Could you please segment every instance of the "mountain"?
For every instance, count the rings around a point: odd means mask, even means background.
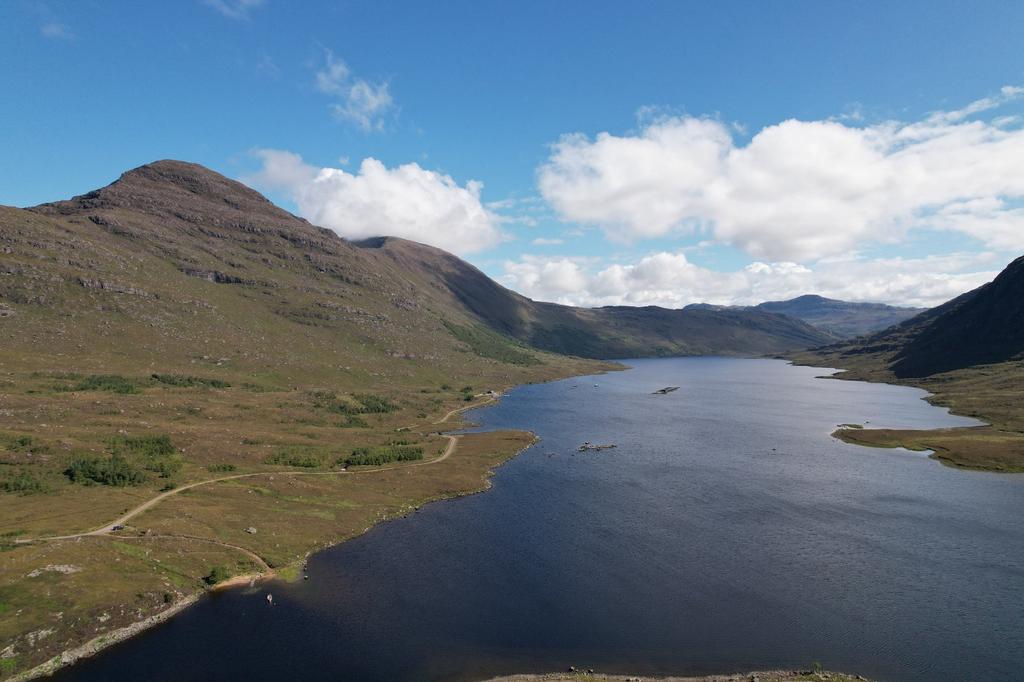
[[[536,302],[505,289],[469,264],[441,250],[401,239],[383,238],[352,243],[279,209],[254,190],[195,164],[161,160],[130,171],[109,186],[72,199],[26,209],[0,208],[0,236],[4,250],[0,293],[4,314],[19,320],[3,326],[8,347],[36,352],[40,338],[51,339],[81,362],[97,364],[112,353],[145,361],[157,356],[186,362],[201,356],[236,356],[301,373],[310,371],[309,356],[329,353],[342,362],[357,361],[364,374],[391,358],[429,360],[445,370],[459,365],[466,352],[510,365],[544,361],[531,348],[592,358],[716,353],[756,355],[818,345],[833,339],[802,322],[768,311],[669,310],[660,308],[578,308]]]
[[[919,377],[977,365],[996,363],[1024,358],[1024,256],[1010,263],[995,280],[928,313],[911,319],[902,331],[907,339],[894,357],[891,370],[899,377]]]
[[[424,284],[450,293],[454,302],[492,329],[534,347],[554,352],[594,358],[712,354],[753,354],[772,353],[788,348],[803,348],[822,343],[834,338],[800,321],[773,312],[732,308],[710,309],[688,307],[680,310],[657,307],[624,307],[581,308],[533,301],[505,288],[468,263],[439,249],[396,238],[378,238],[356,243],[360,247],[377,251]]]
[[[924,309],[892,306],[878,303],[849,302],[821,297],[816,295],[805,295],[790,300],[766,302],[754,307],[759,310],[787,315],[801,320],[819,329],[833,334],[841,338],[851,338],[882,330],[922,313]]]
[[[1024,256],[1009,264],[995,280],[933,309],[928,310],[880,332],[846,343],[836,344],[820,349],[820,353],[851,359],[868,367],[884,368],[898,379],[920,378],[960,369],[1024,359]]]

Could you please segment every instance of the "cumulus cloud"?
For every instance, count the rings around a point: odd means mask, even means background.
[[[874,301],[909,306],[932,307],[993,279],[1002,264],[991,253],[950,255],[913,259],[895,258],[873,259],[849,258],[820,261],[811,267],[792,262],[754,262],[740,270],[728,272],[713,271],[690,262],[684,253],[659,252],[627,264],[614,264],[603,267],[591,259],[526,255],[518,260],[505,262],[502,283],[532,298],[572,305],[656,305],[676,309],[692,303],[709,303],[723,305],[751,305],[770,300],[783,300],[810,293],[851,301]]]
[[[44,37],[54,40],[72,40],[76,37],[73,32],[67,25],[56,22],[46,22],[39,28]]]
[[[351,122],[365,132],[383,130],[386,114],[393,108],[394,102],[388,82],[373,83],[364,79],[353,77],[351,70],[345,62],[334,55],[332,51],[325,50],[325,63],[315,76],[315,85],[319,91],[340,99],[330,105],[331,112],[337,119]]]
[[[530,244],[541,246],[554,245],[558,245],[562,244],[564,240],[559,238],[547,238],[539,237],[532,240]]]
[[[336,168],[321,168],[308,164],[297,154],[282,150],[263,149],[253,152],[262,162],[262,169],[242,180],[260,189],[282,191],[296,202],[300,214],[311,222],[331,229],[343,237],[357,239],[375,236],[398,236],[426,243],[460,254],[480,251],[495,245],[503,238],[499,229],[500,218],[481,203],[482,183],[472,180],[461,186],[451,177],[410,163],[390,168],[374,158],[365,158],[355,174]]]
[[[738,247],[759,259],[801,262],[846,253],[866,242],[896,242],[913,229],[938,229],[965,233],[996,249],[1024,249],[1022,222],[1024,134],[1019,117],[1001,117],[986,121],[974,118],[1024,95],[1024,88],[1007,86],[994,96],[981,99],[955,111],[933,113],[922,120],[909,123],[890,121],[860,127],[836,120],[809,121],[789,120],[759,130],[746,145],[737,145],[730,126],[715,120],[681,116],[656,119],[631,136],[567,134],[552,146],[550,157],[538,170],[539,190],[563,220],[600,226],[611,239],[629,240],[698,233]]]
[[[265,0],[204,0],[205,4],[213,8],[226,17],[233,19],[247,19],[251,11],[263,5]]]

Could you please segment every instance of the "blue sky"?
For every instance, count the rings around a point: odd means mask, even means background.
[[[845,298],[931,305],[981,283],[1024,249],[1024,180],[1008,177],[1023,167],[1024,53],[1019,47],[1024,5],[1018,2],[506,3],[284,2],[280,0],[183,0],[177,3],[8,1],[0,5],[0,85],[4,94],[0,134],[0,203],[24,206],[81,193],[110,182],[125,170],[162,157],[192,160],[253,185],[283,205],[352,238],[383,230],[452,249],[509,286],[538,298],[583,304],[745,303],[812,292]]]

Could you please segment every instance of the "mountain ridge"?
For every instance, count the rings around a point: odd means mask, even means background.
[[[754,306],[762,310],[781,313],[800,319],[818,328],[844,338],[851,338],[882,330],[924,312],[923,308],[904,307],[872,302],[853,302],[828,298],[813,294],[807,294],[781,301],[767,301]]]
[[[261,286],[274,284],[271,276],[256,277],[252,271],[265,269],[252,261],[252,254],[261,250],[262,265],[296,270],[294,254],[283,254],[284,249],[305,249],[304,257],[321,274],[342,279],[365,280],[381,273],[395,281],[414,279],[441,308],[454,308],[497,333],[544,350],[590,357],[716,353],[757,355],[819,344],[831,339],[801,322],[770,314],[725,312],[616,307],[587,309],[533,301],[499,285],[470,264],[440,249],[390,236],[351,242],[280,209],[254,190],[196,164],[164,159],[131,170],[105,187],[78,196],[25,209],[34,214],[60,220],[86,220],[116,239],[137,240],[155,250],[184,274],[213,282]],[[229,243],[240,246],[239,258],[226,256],[224,246]],[[121,287],[144,291],[145,287],[128,284]]]

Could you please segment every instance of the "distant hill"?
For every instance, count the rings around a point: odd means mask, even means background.
[[[790,300],[767,302],[754,306],[759,310],[787,315],[804,321],[819,329],[833,334],[841,338],[851,338],[885,329],[921,313],[925,309],[898,307],[877,303],[849,302],[821,297],[816,295],[805,295]]]
[[[427,286],[449,292],[456,302],[492,329],[536,348],[554,352],[594,358],[611,358],[707,354],[756,355],[819,345],[835,338],[798,320],[772,312],[747,309],[705,309],[689,307],[680,310],[657,307],[618,307],[583,308],[533,301],[505,288],[468,263],[439,249],[397,238],[378,238],[356,243],[363,248],[377,251],[391,259],[407,274],[414,275]]]
[[[803,322],[771,312],[755,310],[670,310],[658,308],[576,308],[536,302],[507,290],[458,257],[428,246],[390,237],[353,243],[276,207],[256,191],[195,164],[161,160],[127,172],[111,185],[75,198],[26,209],[0,207],[0,324],[6,349],[30,354],[45,351],[101,368],[105,357],[187,362],[204,357],[237,356],[282,370],[316,373],[310,358],[329,356],[370,376],[385,370],[395,357],[443,368],[465,367],[467,351],[480,362],[510,365],[544,362],[533,348],[594,358],[714,353],[756,355],[819,345],[833,339]]]

